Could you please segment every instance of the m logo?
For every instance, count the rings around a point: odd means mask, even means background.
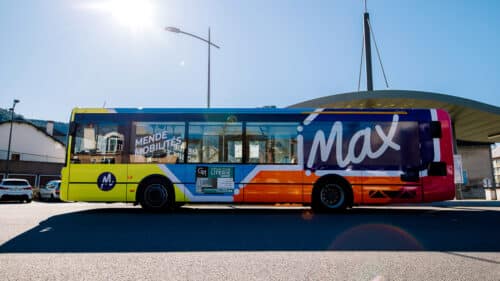
[[[107,191],[112,190],[116,183],[116,178],[112,173],[108,172],[103,172],[105,173],[100,174],[97,181],[98,188],[104,191]]]

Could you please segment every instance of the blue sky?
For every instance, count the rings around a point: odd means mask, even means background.
[[[319,0],[311,1],[287,0],[199,0],[145,1],[147,19],[136,26],[130,21],[134,14],[118,15],[116,0],[88,1],[53,0],[49,1],[0,1],[0,107],[9,108],[14,98],[21,99],[15,111],[29,118],[67,121],[73,107],[173,107],[206,107],[207,46],[202,42],[184,35],[163,31],[164,26],[174,26],[206,38],[209,25],[212,30],[212,40],[222,48],[212,50],[212,107],[254,107],[268,105],[285,106],[309,99],[357,90],[361,48],[363,0]],[[391,89],[421,90],[449,94],[499,106],[500,102],[496,90],[500,88],[500,16],[500,1],[434,0],[368,0],[368,9]],[[374,58],[374,89],[385,89],[378,61]]]

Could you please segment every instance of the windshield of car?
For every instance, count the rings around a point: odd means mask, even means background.
[[[56,181],[50,181],[46,184],[45,188],[59,188],[60,184],[60,181],[58,180],[54,180]]]
[[[27,181],[23,180],[4,180],[0,183],[3,185],[18,186],[30,185],[29,184]]]

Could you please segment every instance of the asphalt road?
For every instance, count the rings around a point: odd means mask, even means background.
[[[0,280],[378,280],[500,280],[500,204],[484,202],[457,202],[427,206],[412,206],[357,208],[343,214],[312,214],[308,208],[287,207],[283,208],[261,207],[203,206],[186,207],[173,214],[150,214],[137,207],[122,204],[50,203],[34,202],[30,204],[0,203]]]

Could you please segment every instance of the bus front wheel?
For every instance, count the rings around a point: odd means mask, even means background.
[[[149,211],[169,211],[173,209],[174,205],[174,195],[172,189],[166,184],[162,182],[148,182],[142,190],[142,195],[140,199],[140,203],[143,208]]]
[[[321,182],[316,185],[313,191],[312,202],[312,207],[315,212],[336,212],[345,210],[350,204],[352,195],[351,196],[350,188],[341,183],[335,182]]]

